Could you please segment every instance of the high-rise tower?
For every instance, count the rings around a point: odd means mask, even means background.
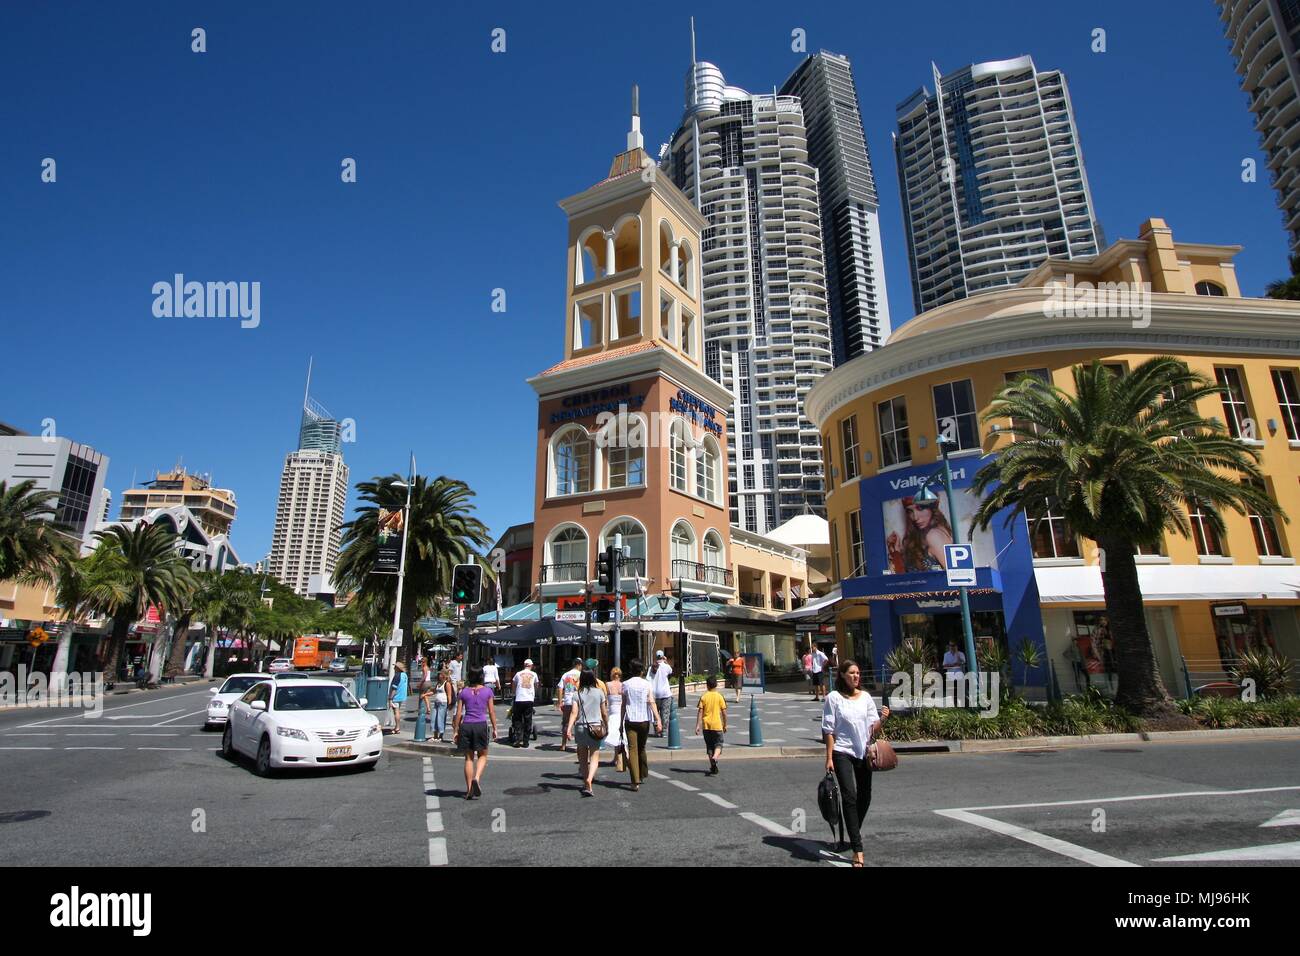
[[[1014,285],[1047,259],[1096,256],[1103,242],[1096,222],[1067,85],[1060,71],[1038,71],[1030,56],[975,64],[942,76],[932,63],[934,92],[922,87],[899,105],[894,139],[916,309],[919,313],[967,296]]]
[[[749,531],[766,532],[800,514],[824,509],[823,463],[819,432],[802,414],[804,395],[832,366],[817,170],[809,158],[803,108],[796,96],[752,93],[726,84],[720,68],[693,58],[686,86],[686,108],[682,123],[661,155],[661,165],[707,220],[701,244],[705,372],[732,394],[731,443],[728,450],[732,524]]]
[[[877,194],[850,62],[847,57],[823,51],[807,57],[785,82],[780,93],[797,96],[803,105],[809,160],[817,169],[829,309],[835,365],[839,365],[883,344],[890,330]]]
[[[344,520],[349,472],[340,452],[340,423],[310,397],[310,364],[299,432],[299,447],[286,456],[281,478],[270,562],[270,573],[297,594],[306,595],[311,591],[313,576],[318,576],[322,590],[332,590],[332,577],[338,557],[342,524]]]

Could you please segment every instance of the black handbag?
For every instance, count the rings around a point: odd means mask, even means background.
[[[842,800],[838,782],[834,773],[829,770],[818,786],[817,795],[817,803],[822,816],[831,828],[832,836],[836,836],[838,826],[838,841],[842,844],[845,837],[842,809]]]

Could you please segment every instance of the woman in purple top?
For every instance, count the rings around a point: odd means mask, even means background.
[[[495,738],[497,732],[492,690],[484,686],[482,666],[468,667],[466,686],[457,694],[457,706],[453,728],[456,745],[465,756],[466,799],[471,800],[481,795],[480,780],[487,761],[487,753],[490,740]],[[489,737],[489,720],[491,725]]]

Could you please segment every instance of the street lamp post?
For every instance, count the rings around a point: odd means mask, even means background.
[[[672,594],[662,593],[658,599],[662,610],[666,610],[670,601],[675,595],[678,620],[678,629],[675,649],[678,683],[678,709],[686,707],[685,675],[684,670],[685,653],[684,646],[684,625],[682,595],[680,580],[673,587]]]
[[[941,434],[935,439],[942,457],[942,469],[939,474],[930,476],[923,484],[915,497],[920,501],[937,502],[938,496],[929,488],[932,481],[941,474],[952,525],[955,545],[962,543],[960,524],[957,519],[949,458],[949,446],[954,443],[952,438]],[[973,678],[977,700],[979,695],[979,675],[975,649],[967,585],[958,585],[961,609],[968,674]]]
[[[400,632],[400,617],[403,593],[405,569],[409,528],[409,515],[412,490],[414,482],[414,457],[412,453],[411,460],[411,476],[408,482],[397,481],[392,483],[392,487],[405,488],[407,492],[405,504],[403,510],[401,549],[393,624],[390,640],[398,639]],[[397,647],[390,647],[390,653],[386,656],[387,672],[391,675],[393,668],[393,660],[396,655]]]

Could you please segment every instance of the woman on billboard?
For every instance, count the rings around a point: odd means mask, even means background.
[[[954,536],[948,520],[940,509],[938,501],[918,501],[911,496],[900,499],[906,517],[904,533],[901,540],[897,532],[890,532],[886,541],[892,573],[904,573],[942,570],[946,568],[944,546],[954,542]]]

